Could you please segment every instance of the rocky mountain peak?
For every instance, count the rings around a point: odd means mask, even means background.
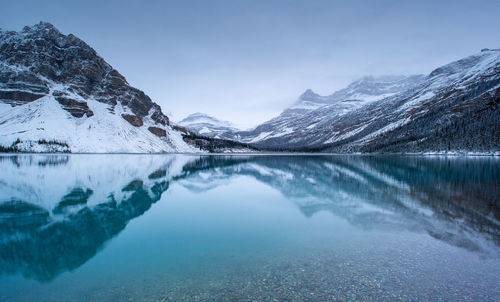
[[[54,25],[49,22],[44,21],[40,21],[39,23],[32,26],[26,26],[23,28],[23,32],[25,32],[35,30],[54,30],[58,32],[59,32],[55,27]]]
[[[301,94],[292,107],[287,109],[299,109],[310,104],[314,104],[323,102],[322,101],[323,97],[316,93],[311,89],[307,89],[304,93]]]
[[[21,76],[31,92],[35,89],[37,94],[15,100],[20,102],[27,101],[32,101],[46,94],[59,84],[66,86],[66,91],[58,91],[60,97],[76,94],[84,99],[91,98],[111,106],[110,111],[118,104],[128,109],[139,118],[143,118],[149,115],[155,122],[164,126],[169,124],[168,118],[161,112],[161,108],[156,104],[143,92],[130,86],[122,75],[100,57],[92,47],[73,35],[64,35],[51,24],[47,22],[41,22],[36,25],[24,28],[22,32],[0,32],[0,60],[5,64],[2,73],[2,83],[6,83],[9,89],[11,83],[17,85]],[[23,94],[29,93],[23,90]]]
[[[315,93],[312,89],[307,89],[305,92],[300,95],[299,99],[309,101],[318,97],[319,97],[319,94]]]
[[[39,23],[32,26],[26,26],[22,29],[22,33],[26,35],[28,34],[48,37],[52,36],[53,37],[58,37],[63,36],[61,33],[55,26],[48,22],[40,21]]]

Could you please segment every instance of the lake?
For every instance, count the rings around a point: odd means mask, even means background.
[[[0,301],[382,301],[500,301],[500,159],[491,157],[295,155],[76,155],[1,155],[0,161]]]

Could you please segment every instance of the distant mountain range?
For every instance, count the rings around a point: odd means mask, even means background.
[[[286,109],[278,116],[250,130],[238,130],[231,124],[201,113],[192,114],[176,124],[171,122],[158,105],[143,92],[129,85],[125,78],[108,64],[88,45],[73,35],[63,35],[51,24],[43,22],[18,32],[0,30],[0,152],[185,152],[286,151],[357,153],[383,152],[412,153],[437,152],[441,153],[472,152],[500,154],[500,49],[484,49],[479,53],[438,68],[428,75],[365,77],[328,96],[321,96],[310,90],[305,91],[292,106]]]
[[[254,129],[250,131],[243,131],[234,134],[236,138],[246,142],[258,144],[265,147],[286,147],[290,144],[291,148],[309,146],[310,142],[300,141],[297,140],[298,144],[293,145],[292,139],[296,134],[303,135],[307,135],[311,138],[315,137],[315,132],[320,121],[324,124],[336,116],[344,115],[369,104],[405,91],[416,85],[422,81],[425,76],[388,76],[376,78],[372,77],[366,77],[352,83],[347,87],[336,92],[328,96],[320,96],[309,89],[304,92],[293,105],[286,109],[277,117],[258,126]],[[328,139],[329,134],[326,132],[322,138]]]
[[[222,121],[214,117],[201,113],[195,113],[188,116],[182,120],[178,122],[178,124],[199,134],[204,135],[210,137],[220,138],[220,135],[224,133],[238,131],[238,129],[230,122],[226,121]]]
[[[286,109],[278,116],[249,131],[218,133],[220,137],[242,141],[267,150],[284,151],[302,151],[347,153],[358,152],[437,152],[441,153],[460,152],[500,153],[500,50],[483,49],[480,53],[465,58],[436,69],[426,76],[421,75],[380,77],[365,77],[328,96],[321,96],[310,90],[305,91],[292,106]]]

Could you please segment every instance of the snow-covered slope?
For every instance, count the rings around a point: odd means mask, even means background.
[[[227,132],[233,132],[239,130],[230,122],[226,121],[222,121],[214,117],[201,113],[195,113],[188,116],[182,120],[177,123],[184,127],[201,135],[217,138],[221,138],[221,135]]]
[[[329,134],[330,139],[320,142],[330,151],[348,152],[352,151],[371,152],[467,152],[498,153],[500,149],[500,111],[498,107],[500,100],[500,50],[483,50],[482,52],[438,68],[429,74],[422,83],[412,89],[366,106],[322,125],[321,132]]]
[[[299,100],[297,109],[287,109],[279,116],[257,127],[251,131],[243,131],[235,134],[236,139],[254,144],[259,147],[276,150],[294,150],[340,152],[464,152],[500,153],[500,111],[498,107],[500,100],[500,50],[485,50],[479,53],[436,69],[426,77],[414,76],[406,79],[412,79],[401,85],[382,85],[383,89],[376,89],[367,84],[371,88],[363,89],[361,83],[371,83],[369,78],[354,83],[329,97],[321,97],[308,90]],[[349,99],[362,96],[366,99],[359,101]],[[319,104],[316,108],[310,104]],[[380,93],[377,97],[373,91]],[[309,105],[300,107],[304,103]]]
[[[128,153],[147,152],[192,152],[197,150],[187,145],[182,139],[180,132],[173,130],[169,127],[165,127],[166,135],[163,139],[148,131],[148,126],[154,127],[156,124],[149,118],[144,118],[142,127],[133,127],[120,115],[129,111],[126,107],[119,105],[115,106],[115,114],[110,113],[107,105],[92,99],[86,99],[86,102],[93,113],[93,117],[80,119],[72,117],[69,113],[64,110],[51,94],[24,105],[12,107],[7,104],[0,104],[0,120],[1,126],[0,145],[10,146],[14,143],[15,147],[22,151],[45,152],[68,151],[74,152],[93,153],[123,152]],[[44,140],[48,142],[54,141],[54,143],[38,143]]]
[[[160,107],[141,91],[130,86],[122,75],[107,63],[88,45],[73,35],[63,35],[51,24],[42,22],[32,27],[26,27],[20,32],[0,31],[0,146],[11,151],[56,152],[194,152],[201,151],[183,141],[181,133],[171,127],[168,117],[163,114]]]
[[[422,81],[425,76],[421,75],[414,75],[410,76],[382,76],[378,77],[368,76],[353,82],[343,89],[339,90],[328,96],[320,96],[309,89],[300,96],[296,104],[289,108],[308,107],[315,103],[316,108],[312,107],[311,109],[315,109],[322,105],[330,105],[338,103],[349,103],[353,107],[372,102],[385,98],[410,89]]]
[[[260,125],[251,131],[242,131],[234,134],[234,138],[249,143],[258,143],[265,146],[267,140],[277,139],[290,136],[300,131],[306,131],[315,127],[315,123],[325,119],[325,117],[318,118],[308,121],[304,121],[303,117],[312,112],[318,112],[329,111],[329,119],[333,116],[345,114],[368,104],[391,96],[406,90],[417,85],[423,80],[424,76],[420,75],[412,76],[397,76],[365,77],[352,83],[347,87],[336,92],[328,96],[321,96],[309,89],[304,92],[293,105],[286,109],[277,117]]]

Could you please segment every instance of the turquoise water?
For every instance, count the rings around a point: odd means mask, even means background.
[[[498,301],[500,294],[500,160],[486,157],[350,156],[260,155],[252,156],[139,155],[13,155],[0,158],[0,301],[273,301],[358,301],[440,300],[451,301]]]

